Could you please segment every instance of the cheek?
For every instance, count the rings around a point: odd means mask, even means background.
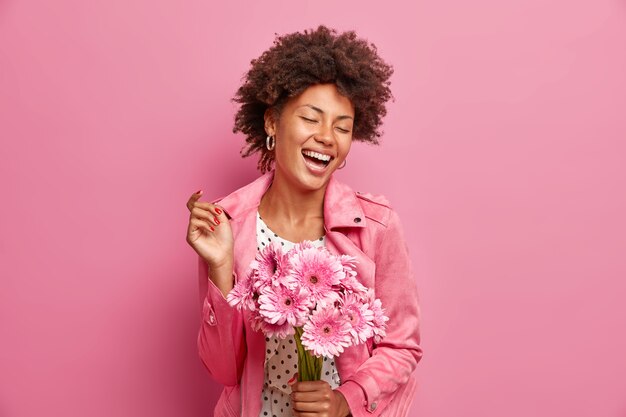
[[[289,163],[294,160],[298,157],[297,150],[299,145],[293,136],[284,135],[276,142],[275,151],[275,159],[284,163]]]
[[[284,149],[300,146],[303,143],[310,137],[311,133],[307,128],[303,126],[293,125],[283,126],[283,128],[277,132],[279,137]]]
[[[278,141],[275,148],[275,159],[278,164],[282,165],[289,164],[289,161],[293,159],[292,152],[289,144],[284,142],[279,145]]]
[[[349,139],[340,142],[339,146],[340,150],[340,152],[347,156],[351,148],[352,140],[350,137]]]

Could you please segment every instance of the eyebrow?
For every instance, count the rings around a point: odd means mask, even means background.
[[[308,107],[321,114],[322,114],[326,113],[321,109],[313,105],[309,104],[306,104],[299,107]],[[353,117],[348,115],[341,115],[337,117],[337,120],[352,119],[353,119]]]

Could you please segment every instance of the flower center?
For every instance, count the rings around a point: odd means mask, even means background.
[[[313,276],[310,277],[310,282],[314,284],[316,284],[318,282],[318,278],[317,277],[313,275]]]
[[[331,330],[329,326],[325,326],[323,329],[323,331],[326,335],[327,334],[331,332]]]
[[[288,298],[285,301],[285,305],[290,306],[292,302],[292,300]]]

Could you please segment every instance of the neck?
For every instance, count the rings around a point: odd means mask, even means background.
[[[284,222],[294,225],[305,223],[308,219],[323,218],[323,205],[326,186],[321,189],[312,191],[299,189],[292,185],[276,171],[272,183],[262,198],[259,211],[266,211],[265,208],[271,207],[271,217],[275,219],[280,219]]]

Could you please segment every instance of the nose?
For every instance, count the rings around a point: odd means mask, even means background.
[[[332,145],[333,141],[333,130],[332,126],[325,123],[320,124],[320,128],[319,132],[315,136],[315,140],[318,142],[328,146]]]

